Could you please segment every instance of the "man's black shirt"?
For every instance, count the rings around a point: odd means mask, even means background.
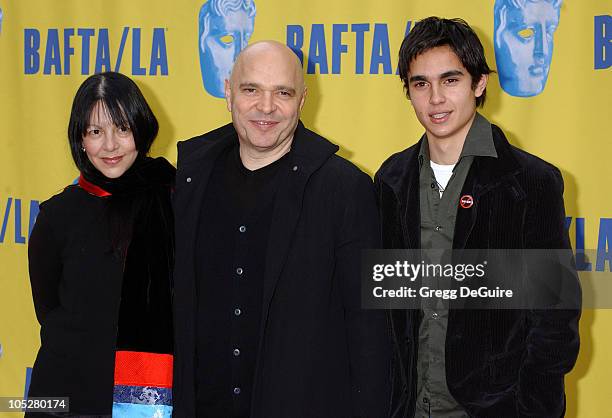
[[[261,307],[265,261],[275,193],[279,182],[279,169],[288,163],[289,155],[257,170],[251,171],[245,168],[240,160],[238,144],[220,155],[211,174],[200,214],[197,248],[198,259],[196,266],[198,309],[196,379],[197,414],[208,418],[249,417],[261,318]]]

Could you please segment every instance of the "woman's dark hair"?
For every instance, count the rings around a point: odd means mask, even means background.
[[[158,122],[136,83],[126,76],[115,72],[106,72],[90,76],[80,86],[73,101],[68,130],[68,137],[73,160],[80,171],[90,171],[93,167],[82,148],[83,137],[90,122],[90,117],[98,102],[102,104],[109,117],[116,126],[125,126],[131,129],[138,153],[142,156],[147,154],[158,132],[159,127]]]
[[[472,77],[472,89],[474,89],[483,75],[492,73],[486,61],[483,47],[477,35],[465,21],[459,18],[451,19],[445,19],[437,17],[429,17],[418,22],[402,42],[399,53],[399,75],[404,84],[405,94],[409,97],[409,74],[410,63],[419,55],[431,49],[442,46],[449,46]],[[486,87],[481,96],[476,98],[476,106],[481,106],[485,103]]]

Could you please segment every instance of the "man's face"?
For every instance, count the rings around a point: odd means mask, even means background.
[[[240,146],[258,153],[272,152],[278,147],[292,140],[305,99],[305,91],[301,70],[297,66],[295,57],[287,56],[293,52],[280,53],[273,50],[272,51],[252,53],[248,51],[235,68],[230,81],[226,81],[225,88],[228,109],[231,113],[234,126],[239,136]]]
[[[476,111],[476,98],[481,96],[486,86],[487,76],[483,76],[473,91],[472,86],[472,78],[455,53],[447,46],[441,46],[429,50],[419,55],[409,65],[409,96],[417,117],[425,129],[429,140],[464,140],[470,127]]]
[[[547,1],[531,2],[527,1],[523,10],[503,5],[495,19],[495,52],[501,87],[510,95],[522,97],[534,96],[542,92],[546,84],[553,53],[553,35],[558,25],[559,19],[559,10],[555,8],[553,4]]]
[[[205,89],[212,95],[216,97],[224,97],[224,80],[229,78],[233,64],[237,56],[247,45],[253,31],[254,23],[254,18],[248,16],[247,12],[241,9],[223,17],[208,15],[208,31],[200,28],[200,58],[201,68]]]

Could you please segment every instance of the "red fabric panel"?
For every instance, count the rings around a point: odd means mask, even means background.
[[[140,386],[150,386],[172,388],[173,358],[172,354],[164,354],[124,351],[117,351],[115,361],[115,385]]]

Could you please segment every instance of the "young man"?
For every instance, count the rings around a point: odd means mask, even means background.
[[[490,124],[476,109],[484,103],[489,72],[482,45],[473,30],[462,20],[431,17],[417,23],[400,48],[400,76],[418,119],[426,130],[418,144],[390,157],[382,166],[375,177],[383,228],[384,248],[433,249],[569,249],[569,241],[564,225],[563,182],[558,169],[542,160],[510,145],[499,127]],[[396,360],[400,371],[393,381],[394,417],[516,417],[521,416],[560,417],[565,409],[564,376],[574,365],[579,347],[578,324],[580,310],[454,310],[423,302],[421,310],[397,310],[392,313]],[[575,307],[579,306],[580,293],[577,289]]]

